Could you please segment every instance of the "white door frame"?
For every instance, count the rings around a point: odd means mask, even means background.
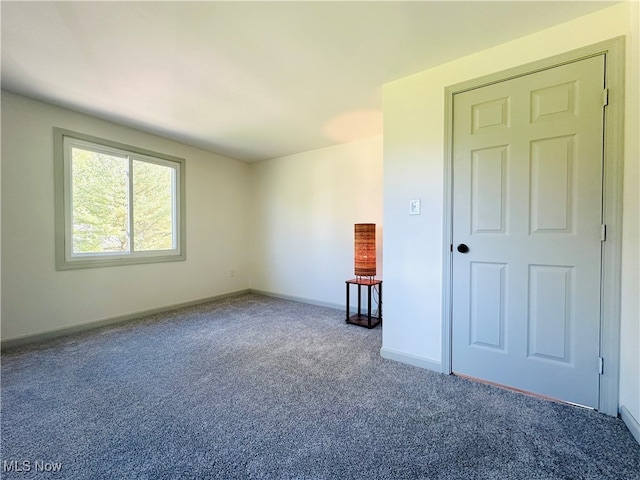
[[[452,374],[452,304],[453,300],[452,279],[453,178],[452,174],[453,160],[453,100],[455,94],[526,75],[601,54],[606,56],[605,88],[608,88],[608,105],[605,109],[603,208],[603,222],[606,226],[606,240],[603,244],[602,259],[600,357],[604,359],[603,372],[600,376],[599,411],[612,416],[618,416],[619,388],[621,252],[622,248],[622,219],[624,116],[624,37],[620,37],[546,59],[447,87],[445,91],[445,155],[444,202],[443,277],[442,372]]]

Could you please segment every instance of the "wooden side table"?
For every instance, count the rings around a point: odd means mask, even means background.
[[[352,324],[372,329],[382,322],[382,280],[373,280],[360,278],[357,278],[346,281],[346,322]],[[357,314],[350,316],[350,285],[357,285],[358,299],[358,304]],[[361,289],[363,286],[367,287],[368,311],[366,315],[361,314]],[[372,316],[372,289],[378,285],[378,316]]]

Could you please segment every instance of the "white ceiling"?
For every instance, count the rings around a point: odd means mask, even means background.
[[[526,1],[300,2],[1,2],[2,58],[1,80],[3,89],[87,113],[249,162],[277,157],[382,134],[382,84],[604,8],[615,2],[576,1],[530,2]]]

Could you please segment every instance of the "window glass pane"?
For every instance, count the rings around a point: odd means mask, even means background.
[[[158,164],[133,160],[133,211],[134,251],[172,250],[176,248],[175,205],[174,193],[175,187],[175,168]]]
[[[72,254],[86,254],[129,252],[129,223],[128,204],[129,200],[128,175],[128,158],[74,147],[71,152],[72,188]]]

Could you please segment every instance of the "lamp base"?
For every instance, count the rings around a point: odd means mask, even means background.
[[[355,277],[355,281],[358,283],[366,284],[367,283],[371,283],[375,281],[375,275],[371,276],[367,276],[357,275]]]

